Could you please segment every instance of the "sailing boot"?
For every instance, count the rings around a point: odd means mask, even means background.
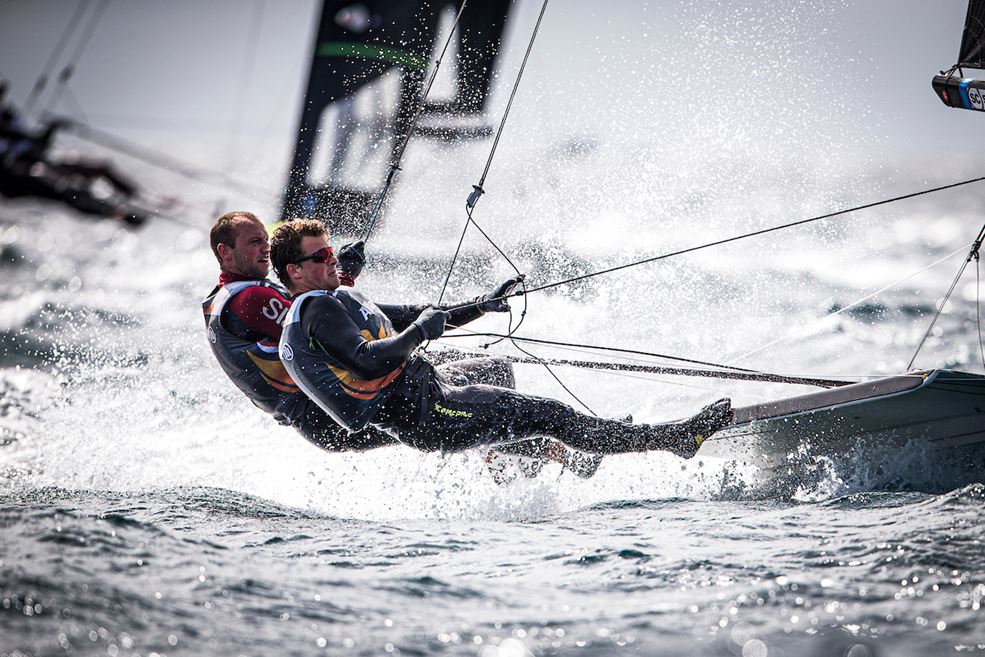
[[[664,449],[682,458],[689,459],[695,455],[703,442],[714,433],[731,423],[733,418],[730,399],[724,398],[706,406],[689,419],[672,426],[680,429],[671,435],[665,435],[662,440],[658,439],[656,447],[660,449]]]

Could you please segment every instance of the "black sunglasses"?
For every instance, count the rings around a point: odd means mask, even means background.
[[[310,254],[290,262],[293,264],[299,264],[307,260],[311,260],[317,263],[326,263],[333,257],[334,253],[332,246],[326,246]]]

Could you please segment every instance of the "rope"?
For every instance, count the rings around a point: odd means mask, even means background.
[[[515,336],[506,336],[494,333],[482,333],[469,331],[459,326],[459,331],[465,331],[465,333],[443,335],[442,338],[487,337],[509,338],[512,340],[552,346],[588,349],[606,352],[629,354],[654,358],[662,358],[674,361],[719,368],[729,371],[762,374],[763,373],[755,370],[728,365],[651,352],[607,346],[589,345]]]
[[[969,262],[973,259],[977,262],[979,258],[979,252],[983,239],[985,239],[985,225],[983,225],[967,257],[960,268],[950,287],[941,302],[929,326],[907,366],[907,371],[911,370],[918,355],[927,340],[958,282],[965,270]]]
[[[367,241],[378,219],[385,199],[392,184],[395,174],[399,169],[399,164],[424,107],[444,57],[454,35],[468,0],[462,0],[461,4],[451,29],[433,70],[422,96],[401,143],[396,150],[384,184],[376,203],[367,220],[362,240]]]
[[[497,355],[515,363],[536,364],[548,364],[592,369],[679,375],[683,376],[700,377],[761,382],[784,383],[805,385],[828,388],[850,385],[856,382],[839,380],[785,375],[771,373],[722,371],[647,365],[617,363],[600,361],[546,358],[535,356],[527,358],[512,356]]]

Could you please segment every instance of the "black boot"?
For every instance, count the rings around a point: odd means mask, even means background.
[[[724,398],[706,406],[689,419],[671,426],[679,428],[672,436],[664,435],[662,440],[658,437],[655,448],[664,449],[682,458],[689,459],[695,455],[703,442],[714,433],[731,423],[733,418],[730,399]],[[660,424],[654,428],[662,428]]]

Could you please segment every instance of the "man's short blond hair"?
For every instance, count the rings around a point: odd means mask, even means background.
[[[225,213],[216,220],[212,226],[210,232],[210,246],[217,260],[221,261],[218,250],[218,244],[234,245],[237,235],[236,219],[240,217],[258,224],[264,226],[262,222],[257,216],[252,213],[244,211],[235,211]]]

